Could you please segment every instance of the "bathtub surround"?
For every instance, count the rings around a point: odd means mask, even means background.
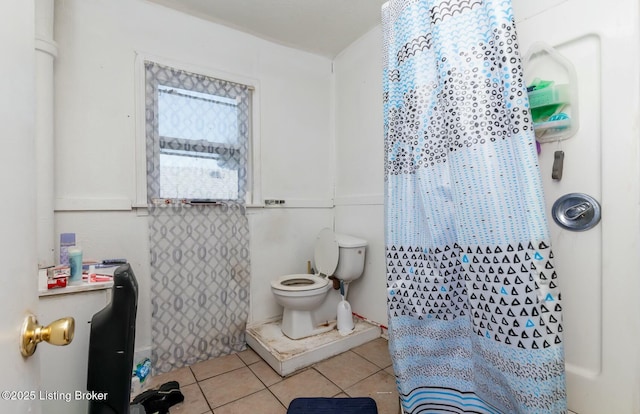
[[[383,9],[384,50],[383,91],[385,121],[386,247],[390,347],[404,412],[411,414],[448,410],[466,412],[471,405],[477,413],[566,413],[566,400],[561,305],[545,213],[542,185],[510,2],[477,1],[447,2],[392,0]]]

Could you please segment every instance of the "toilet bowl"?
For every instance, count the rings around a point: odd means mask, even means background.
[[[313,312],[325,301],[328,292],[332,286],[327,278],[304,274],[282,276],[271,282],[272,292],[277,302],[284,308],[281,329],[284,334],[292,339],[299,339],[325,332],[333,328],[329,323],[317,327]]]
[[[271,282],[273,294],[278,298],[278,302],[286,308],[293,308],[301,310],[312,310],[318,307],[324,299],[331,286],[328,279],[314,275],[306,274],[300,274],[298,275],[287,275],[279,277]]]
[[[317,311],[324,304],[333,285],[328,277],[334,275],[335,269],[343,269],[344,276],[349,280],[353,280],[361,275],[364,264],[364,249],[366,241],[349,236],[336,234],[330,229],[326,228],[319,233],[315,244],[314,259],[317,274],[295,274],[280,276],[271,281],[271,289],[275,299],[284,308],[282,317],[281,330],[288,337],[292,339],[299,339],[329,331],[335,328],[335,306],[333,306],[333,314],[331,318],[320,319]],[[344,257],[343,263],[339,263],[340,257]],[[357,252],[350,252],[357,248]]]

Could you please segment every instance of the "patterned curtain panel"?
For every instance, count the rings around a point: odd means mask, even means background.
[[[152,341],[152,363],[156,373],[166,372],[217,356],[243,350],[245,346],[245,328],[248,317],[250,272],[249,261],[249,231],[244,205],[247,170],[246,166],[250,112],[250,89],[245,86],[146,62],[146,108],[147,162],[151,263]]]
[[[534,136],[510,0],[392,0],[383,7],[386,223],[385,227],[390,348],[404,413],[566,413],[566,403],[561,304],[546,218]]]

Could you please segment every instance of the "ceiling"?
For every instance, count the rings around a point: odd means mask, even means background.
[[[380,9],[385,0],[149,0],[149,1],[246,32],[271,41],[331,58],[338,54],[354,41],[380,23]]]

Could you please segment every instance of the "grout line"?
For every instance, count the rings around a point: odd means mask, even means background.
[[[269,387],[267,387],[267,389],[269,392],[282,407],[286,410],[288,409],[288,407],[284,405],[282,401],[277,397]]]
[[[339,392],[344,392],[344,390],[339,385],[334,383],[332,380],[327,377],[321,372],[315,368],[315,364],[313,367],[312,365],[312,369],[318,373],[321,376],[327,380],[335,386],[341,391]]]
[[[314,367],[311,368],[315,370],[315,371],[334,385],[344,393],[348,396],[351,397],[346,391],[346,389],[344,389],[340,386],[327,377],[319,371]],[[377,366],[378,370],[362,379],[352,384],[347,387],[348,388],[352,387],[370,377],[378,373],[383,370],[378,367]]]
[[[257,355],[259,359],[249,364],[243,360],[237,353],[236,356],[242,361],[243,367],[236,368],[201,380],[197,379],[191,366],[188,367],[193,376],[203,398],[210,411],[202,414],[215,414],[213,408],[206,397],[201,387],[200,383],[209,379],[241,369],[245,367],[249,369],[252,374],[260,381],[264,388],[255,392],[248,394],[233,401],[228,402],[215,408],[219,408],[238,401],[260,392],[266,389],[286,411],[287,406],[275,395],[271,389],[256,373],[251,370],[250,365],[254,365],[260,362],[267,362],[259,355],[254,351],[253,352]],[[378,370],[346,388],[350,388],[360,383],[381,372],[390,375],[384,370],[389,367],[380,367],[373,361],[367,358],[363,355],[351,349],[344,352],[351,352],[369,362],[375,366]],[[353,398],[340,386],[316,369],[317,363],[304,369],[292,374],[293,375],[311,369],[313,370],[332,384],[340,391],[331,397],[335,398],[338,394],[343,393],[349,398]],[[278,384],[288,378],[280,376],[281,381],[272,384],[272,386]]]
[[[234,400],[228,402],[222,405],[216,407],[216,408],[220,408],[226,406],[235,402],[240,401],[250,396],[254,395],[263,391],[268,390],[268,387],[264,387],[266,388],[251,393],[243,396]],[[282,403],[281,403],[274,394],[274,396],[278,402],[282,405]]]
[[[196,377],[195,374],[191,368],[191,366],[189,366],[189,369],[196,380],[195,384],[196,383],[205,402],[205,403],[209,409],[210,413],[213,413],[213,409],[210,404],[204,393],[204,392],[201,387],[200,382]],[[208,413],[204,413],[202,414],[206,414]]]
[[[285,377],[280,376],[275,370],[273,372],[277,374],[281,379],[281,380],[275,383],[270,386],[267,386],[256,374],[252,371],[253,374],[262,382],[266,389],[282,407],[287,411],[288,407],[284,405],[284,404],[274,393],[271,389],[271,386],[278,384],[285,380]],[[261,362],[265,362],[266,366],[273,370],[273,368],[267,363],[264,360],[261,356],[256,353],[260,359],[261,360],[256,362],[256,363]]]
[[[212,377],[205,378],[200,381],[196,379],[196,382],[211,412],[214,413],[213,408],[207,399],[200,385],[200,382],[225,374],[245,368],[249,369],[253,376],[261,382],[264,387],[263,389],[256,391],[216,407],[219,408],[233,403],[241,400],[250,396],[266,390],[271,394],[282,407],[286,410],[285,406],[261,379],[251,370],[250,365],[246,363],[243,359],[238,356],[238,358],[243,362],[244,366],[212,376]],[[251,366],[265,360],[258,356],[261,360],[255,361],[251,364]],[[193,370],[189,367],[192,372],[193,374]],[[195,373],[194,376],[195,379]]]

